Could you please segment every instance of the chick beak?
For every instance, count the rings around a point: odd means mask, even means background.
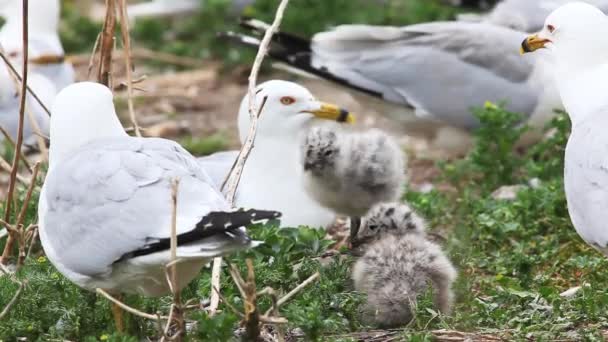
[[[533,52],[539,49],[544,48],[546,44],[550,42],[550,40],[543,38],[542,38],[537,34],[529,36],[522,41],[520,48],[520,54],[524,55],[522,54]]]
[[[356,121],[354,115],[347,110],[332,104],[323,103],[319,102],[317,107],[318,109],[307,111],[312,114],[316,117],[322,119],[330,120],[334,120],[338,122],[343,122],[352,124]]]

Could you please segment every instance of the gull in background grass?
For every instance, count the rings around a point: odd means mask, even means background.
[[[182,288],[198,275],[201,268],[210,258],[257,245],[248,236],[243,227],[258,221],[277,218],[280,214],[274,211],[246,210],[232,210],[222,195],[214,186],[204,170],[191,155],[175,142],[163,139],[130,137],[124,131],[115,112],[111,90],[97,83],[81,82],[67,87],[59,93],[52,108],[49,170],[40,195],[38,210],[41,242],[47,257],[62,274],[79,286],[91,290],[100,288],[111,293],[135,293],[148,296],[156,296],[168,293],[169,289],[165,275],[165,266],[170,260],[170,237],[173,208],[171,202],[172,180],[180,179],[177,201],[177,257],[182,260],[177,266],[177,287]]]
[[[29,37],[28,41],[29,55],[29,71],[45,76],[54,84],[58,91],[75,81],[75,72],[72,64],[65,60],[65,53],[58,33],[59,27],[61,7],[60,0],[28,0],[28,21]],[[0,14],[6,21],[0,30],[0,44],[19,72],[22,61],[22,51],[23,47],[22,36],[23,27],[22,14],[22,0],[0,0]],[[49,107],[53,103],[44,103]]]
[[[280,211],[282,215],[281,226],[294,227],[304,225],[316,228],[329,226],[334,220],[336,214],[324,208],[306,193],[303,183],[302,170],[300,163],[300,136],[315,124],[320,124],[321,120],[332,120],[342,122],[354,122],[352,113],[333,105],[320,102],[305,88],[295,83],[278,80],[271,80],[258,85],[256,89],[257,108],[261,107],[264,98],[267,98],[259,118],[255,144],[244,168],[235,199],[235,205]],[[238,155],[238,151],[216,153],[198,160],[208,170],[218,188],[225,178]],[[239,109],[238,124],[241,142],[246,140],[249,129],[250,118],[248,108],[248,96],[244,96]]]
[[[577,1],[578,0],[502,0],[492,10],[487,13],[481,14],[468,13],[457,15],[458,20],[473,22],[485,22],[490,24],[502,26],[524,32],[534,32],[541,29],[546,18],[553,10],[565,4]],[[584,2],[594,5],[603,11],[608,10],[608,0],[584,0]]]
[[[74,71],[72,65],[64,60],[64,52],[59,38],[58,31],[60,12],[60,0],[30,0],[28,18],[29,39],[28,43],[30,60],[28,78],[28,85],[49,109],[58,91],[64,87],[74,82]],[[22,0],[2,0],[0,4],[0,14],[6,21],[0,30],[0,44],[4,52],[18,72],[21,72],[23,46],[22,37],[23,26],[22,15]],[[17,136],[19,113],[19,86],[4,62],[0,61],[0,124],[14,140]],[[31,113],[42,135],[48,136],[49,130],[49,115],[37,101],[28,93],[26,105],[24,136],[26,145],[33,145],[38,138],[34,134],[38,132],[33,126],[28,113]]]
[[[572,123],[572,129],[565,151],[565,167],[564,184],[569,214],[576,231],[591,246],[608,255],[608,230],[606,226],[606,208],[608,208],[608,136],[605,131],[608,126],[608,48],[608,17],[596,7],[581,2],[564,5],[553,12],[546,19],[544,27],[540,32],[525,39],[522,44],[522,52],[531,52],[545,48],[556,61],[554,72],[557,85]]]
[[[276,32],[268,55],[292,71],[316,76],[368,95],[360,101],[368,107],[401,123],[405,134],[425,139],[432,147],[453,154],[465,153],[470,143],[470,132],[479,127],[479,122],[472,112],[473,108],[482,108],[486,102],[504,103],[507,110],[522,113],[524,122],[537,129],[528,133],[523,142],[531,142],[542,137],[541,130],[553,116],[553,110],[563,108],[550,71],[552,64],[550,60],[536,56],[519,57],[517,42],[525,37],[526,33],[486,23],[446,22],[433,22],[400,27],[361,25],[341,25],[329,31],[316,33],[310,41],[285,32]],[[244,20],[241,26],[252,31],[256,36],[227,33],[228,39],[257,48],[260,42],[259,37],[268,26],[260,20]]]

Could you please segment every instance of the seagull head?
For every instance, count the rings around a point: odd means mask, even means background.
[[[259,113],[257,137],[292,136],[295,143],[299,134],[315,120],[329,120],[348,123],[354,123],[353,114],[335,105],[322,102],[318,100],[305,88],[295,83],[278,80],[271,80],[256,86],[256,102],[258,110],[262,109]],[[238,123],[241,140],[243,143],[248,135],[250,122],[249,105],[249,96],[245,95],[240,106]]]
[[[113,102],[113,94],[106,86],[92,82],[79,82],[66,87],[57,95],[51,109],[49,163],[51,167],[56,163],[68,156],[75,150],[97,139],[127,136],[116,114]]]
[[[548,16],[541,31],[524,39],[521,46],[521,53],[528,53],[544,48],[550,51],[556,58],[556,62],[574,71],[578,68],[591,67],[608,62],[608,19],[602,11],[592,5],[581,2],[572,2],[559,7]]]

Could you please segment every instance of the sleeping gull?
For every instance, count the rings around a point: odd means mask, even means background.
[[[299,136],[320,119],[352,122],[353,116],[349,112],[338,107],[320,102],[306,89],[294,83],[277,80],[273,80],[260,84],[256,89],[256,100],[259,108],[264,97],[268,97],[259,119],[255,145],[247,161],[240,181],[235,200],[236,206],[254,207],[262,209],[270,209],[282,212],[281,225],[291,227],[305,225],[316,228],[325,227],[333,222],[335,214],[321,206],[306,193],[303,183],[300,159]],[[223,179],[230,169],[238,152],[222,152],[219,156],[213,155],[199,159],[202,165],[212,173],[219,187]],[[248,96],[244,96],[240,106],[238,124],[241,141],[245,141],[249,128]]]
[[[542,30],[536,35],[528,37],[522,44],[522,50],[528,53],[545,47],[555,60],[555,78],[566,109],[572,122],[572,130],[565,150],[565,170],[564,183],[569,214],[576,231],[588,243],[608,256],[608,229],[606,229],[606,209],[608,205],[608,172],[608,136],[605,131],[608,124],[608,98],[605,93],[608,86],[608,39],[608,18],[596,7],[583,3],[570,3],[557,9],[548,16]]]
[[[383,101],[371,101],[369,96],[362,102],[381,106],[378,111],[402,123],[407,134],[422,137],[434,143],[437,148],[457,152],[462,149],[460,137],[466,138],[471,130],[478,127],[479,123],[472,113],[472,108],[481,107],[488,101],[496,103],[506,102],[506,109],[523,114],[528,124],[541,129],[553,115],[553,110],[562,106],[550,74],[551,61],[535,56],[521,59],[517,52],[518,42],[525,37],[525,33],[489,24],[460,22],[436,22],[400,27],[357,25],[341,25],[331,31],[318,33],[309,41],[281,31],[275,37],[268,55],[294,69],[326,79],[373,96]],[[260,44],[258,38],[229,33],[229,37],[247,45],[256,47]],[[247,20],[242,25],[259,34],[268,26],[257,20]],[[536,132],[529,137],[537,140],[541,135]],[[456,141],[443,139],[454,135],[458,137]]]
[[[64,51],[58,34],[60,15],[60,0],[29,0],[28,22],[29,36],[28,45],[29,49],[30,71],[44,75],[53,82],[58,91],[74,82],[75,73],[72,65],[65,60]],[[23,27],[22,16],[22,0],[0,0],[0,14],[6,21],[0,30],[0,44],[13,63],[16,67],[22,63],[22,31]],[[52,103],[45,103],[49,108]]]
[[[503,0],[498,3],[488,14],[476,14],[466,13],[457,16],[458,20],[469,21],[483,21],[487,23],[508,27],[512,29],[524,32],[536,32],[542,28],[545,18],[555,9],[563,5],[578,0]],[[604,11],[608,10],[608,0],[585,0],[583,1],[594,5]]]
[[[249,210],[232,211],[220,192],[215,189],[206,173],[191,155],[175,142],[163,139],[130,137],[124,131],[116,115],[110,89],[97,83],[83,82],[69,86],[59,93],[52,109],[49,170],[39,199],[40,238],[47,257],[63,275],[81,287],[91,290],[98,288],[114,293],[135,293],[150,296],[157,296],[170,292],[163,269],[170,260],[170,234],[172,206],[170,201],[172,180],[178,178],[180,182],[177,201],[177,256],[183,261],[177,265],[178,287],[182,288],[196,276],[203,265],[211,258],[256,245],[241,228],[255,221],[278,217],[278,212]]]
[[[405,161],[404,154],[397,142],[381,130],[375,129],[360,131],[349,131],[327,125],[311,128],[301,141],[301,164],[304,170],[304,186],[308,193],[322,205],[340,214],[349,216],[351,221],[351,243],[356,238],[360,223],[360,217],[364,215],[375,205],[381,202],[397,201],[403,192],[405,183]]]

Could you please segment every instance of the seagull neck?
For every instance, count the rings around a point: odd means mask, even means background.
[[[93,118],[87,118],[85,114],[75,118],[62,118],[61,115],[55,115],[51,117],[49,160],[49,167],[53,167],[57,163],[69,156],[79,148],[93,141],[101,139],[126,137],[128,136],[116,116],[109,118],[103,122],[94,122]]]
[[[608,86],[608,81],[601,75],[608,75],[608,65],[597,68],[571,69],[569,65],[558,65],[556,75],[556,79],[562,102],[571,119],[573,128],[584,121],[599,109],[605,107],[605,90]]]

